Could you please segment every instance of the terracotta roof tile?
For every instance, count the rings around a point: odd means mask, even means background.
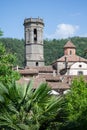
[[[60,58],[58,59],[57,60],[56,62],[64,62],[65,61],[65,57],[66,57],[68,62],[75,62],[79,61],[83,62],[87,62],[87,59],[81,57],[76,55],[65,55]]]
[[[38,74],[38,70],[34,69],[23,69],[18,71],[20,72],[19,73],[23,75],[24,73],[24,75],[31,74]]]
[[[27,67],[23,69],[20,69],[18,70],[20,74],[25,75],[32,75],[30,74],[37,75],[39,73],[53,73],[53,69],[52,66],[45,66],[41,67]]]
[[[27,85],[30,81],[31,79],[33,82],[33,88],[37,88],[41,83],[46,82],[47,82],[49,86],[53,89],[65,89],[69,88],[69,84],[67,82],[67,78],[66,78],[62,81],[64,82],[60,81],[61,77],[50,77],[46,79],[47,78],[43,78],[38,76],[36,77],[30,78],[22,77],[19,81],[18,79],[17,83],[23,85]]]
[[[15,82],[17,83],[24,86],[25,85],[27,85],[30,81],[32,79],[29,78],[23,77],[21,78],[17,81]]]
[[[61,81],[60,77],[56,75],[57,76],[55,76],[48,74],[44,74],[42,75],[38,75],[42,78],[45,78],[47,80],[45,81],[49,81],[60,82]]]
[[[76,48],[76,46],[70,41],[69,41],[65,44],[64,48]]]
[[[35,78],[30,78],[32,79],[23,77],[21,78],[19,78],[21,79],[17,81],[17,83],[23,86],[27,85],[30,81],[31,79],[33,82],[33,87],[34,89],[38,87],[41,83],[46,82],[44,78],[37,77]]]
[[[63,76],[62,79],[63,78],[62,82],[60,81],[61,82],[57,81],[58,82],[53,81],[53,79],[50,80],[52,81],[46,81],[46,79],[38,76],[33,78],[32,79],[30,78],[23,77],[19,80],[16,82],[18,83],[22,85],[22,86],[27,85],[30,81],[31,80],[33,81],[33,88],[35,89],[42,83],[47,82],[49,86],[53,89],[60,90],[65,90],[69,89],[72,81],[75,77],[80,77],[78,76],[74,75],[76,76],[72,75],[74,76]],[[87,76],[84,76],[85,81],[87,82]],[[60,75],[59,78],[62,78],[61,77]]]
[[[26,69],[35,69],[39,71],[40,72],[53,72],[53,70],[52,66],[40,66],[42,67],[39,66],[37,67],[30,67]]]
[[[58,90],[60,89],[63,90],[61,89],[65,90],[70,88],[69,84],[60,82],[58,83],[52,82],[48,82],[48,85],[51,86],[52,89],[57,89]]]
[[[45,78],[41,78],[40,77],[36,78],[33,78],[33,88],[35,89],[42,83],[46,82]]]

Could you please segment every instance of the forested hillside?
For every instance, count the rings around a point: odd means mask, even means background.
[[[65,39],[57,40],[55,39],[51,40],[45,39],[44,42],[44,53],[45,61],[46,65],[48,65],[52,63],[54,61],[59,58],[63,55],[63,48],[64,46],[68,40],[69,39]],[[11,52],[16,55],[17,59],[15,64],[20,66],[24,66],[24,41],[23,39],[19,40],[20,39],[6,38],[0,38],[0,42],[5,45],[7,52],[11,53],[9,52]],[[71,39],[71,40],[74,44],[76,47],[77,51],[76,51],[78,55],[83,57],[86,58],[87,58],[87,38],[78,37],[74,37],[72,38]]]
[[[10,53],[10,52],[14,54],[14,56],[15,54],[17,59],[15,64],[20,66],[24,66],[24,40],[23,39],[19,40],[20,39],[6,38],[0,38],[0,43],[4,44],[4,45],[6,49],[6,51]]]
[[[66,43],[69,39],[65,39],[59,40],[54,39],[52,40],[44,40],[44,52],[46,64],[50,64],[51,63],[62,56],[63,56],[64,52],[63,54],[63,48]],[[87,50],[87,38],[83,37],[85,38],[78,37],[74,37],[70,39],[74,44],[75,45],[77,50],[76,51],[77,55],[81,56],[85,58],[87,58],[87,52],[86,54]]]

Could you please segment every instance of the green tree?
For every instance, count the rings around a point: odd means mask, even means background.
[[[69,93],[65,95],[64,100],[65,107],[63,108],[65,112],[65,114],[63,116],[65,115],[64,120],[65,124],[64,122],[63,130],[84,130],[82,129],[87,130],[87,84],[83,78],[81,76],[80,78],[74,79],[73,84],[72,82],[71,88]]]
[[[0,28],[0,36],[4,35],[3,34],[3,33]]]
[[[3,44],[1,42],[0,44],[0,82],[2,82],[4,84],[8,84],[8,83],[13,81],[11,80],[15,80],[19,78],[19,74],[15,71],[12,69],[15,63],[16,58],[15,55],[14,55],[11,53],[7,53],[5,48]],[[0,30],[0,35],[1,37],[2,33]]]
[[[33,90],[33,86],[31,81],[27,86],[22,86],[15,84],[15,82],[14,81],[12,85],[11,83],[8,87],[3,85],[4,84],[0,84],[0,108],[1,106],[0,113],[0,129],[9,130],[39,130],[41,129],[46,130],[47,128],[47,122],[48,124],[49,125],[55,117],[60,110],[60,106],[61,98],[54,96],[50,94],[50,90],[51,90],[49,86],[45,83],[41,84],[36,90]]]
[[[22,38],[21,40],[14,38],[15,39],[11,38],[2,38],[1,37],[0,42],[5,46],[6,50],[7,53],[11,53],[15,55],[16,56],[15,65],[18,65],[22,67],[23,65],[24,67],[24,41]]]
[[[63,48],[66,43],[69,39],[59,39],[61,40],[56,39],[52,39],[52,40],[45,39],[44,42],[44,56],[46,65],[52,64],[51,63],[59,58],[64,55],[64,51]],[[6,50],[6,52],[9,52],[16,55],[17,58],[16,59],[15,65],[18,65],[23,67],[25,64],[24,65],[25,61],[25,55],[24,51],[25,53],[24,47],[25,49],[24,42],[25,44],[24,39],[8,38],[0,38],[0,42],[5,46]],[[87,58],[87,52],[86,54],[87,46],[87,38],[85,37],[72,37],[71,39],[70,37],[71,41],[75,44],[77,50],[76,51],[77,55],[81,56],[82,57]],[[85,47],[85,51],[84,49]]]

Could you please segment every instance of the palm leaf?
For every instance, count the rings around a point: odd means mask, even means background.
[[[0,84],[0,94],[8,94],[8,88],[7,90],[6,86],[4,86],[1,82]]]
[[[36,101],[41,102],[39,101],[44,101],[44,97],[45,98],[49,96],[49,94],[48,94],[51,89],[52,88],[48,87],[47,83],[44,83],[40,84],[40,85],[35,91],[33,95],[33,100]]]
[[[9,128],[14,129],[17,130],[15,129],[19,130],[19,128],[14,124],[11,116],[6,112],[2,115],[0,113],[0,126],[6,127]]]
[[[20,129],[21,130],[29,130],[29,126],[24,124],[17,124],[17,125]]]
[[[52,96],[48,102],[47,106],[46,107],[46,112],[54,112],[54,113],[60,110],[60,104],[62,100],[62,98],[60,97],[56,98],[58,97]]]
[[[0,95],[0,102],[2,103],[6,102],[5,101],[4,97]]]
[[[24,105],[24,103],[28,102],[30,95],[32,95],[32,91],[33,93],[32,88],[32,82],[31,80],[25,88],[24,96],[19,105],[19,109],[21,105]],[[25,103],[25,105],[26,105],[26,104]]]

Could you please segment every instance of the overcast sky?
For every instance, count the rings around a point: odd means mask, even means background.
[[[54,38],[58,39],[71,37],[75,36],[79,36],[86,37],[87,35],[87,0],[0,0],[0,28],[4,33],[3,37],[17,38],[19,39],[24,38],[24,28],[23,23],[25,18],[31,18],[29,17],[36,18],[38,17],[43,18],[45,24],[44,29],[44,38],[48,38],[52,39]]]

